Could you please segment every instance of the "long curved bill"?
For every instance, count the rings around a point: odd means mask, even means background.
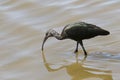
[[[42,52],[44,49],[44,45],[45,43],[48,38],[49,37],[45,37],[42,44]]]

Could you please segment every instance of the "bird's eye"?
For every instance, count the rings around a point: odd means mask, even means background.
[[[48,34],[49,33],[46,33],[46,37]]]

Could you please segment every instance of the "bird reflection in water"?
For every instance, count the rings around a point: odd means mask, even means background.
[[[72,63],[69,65],[62,65],[61,67],[57,68],[55,68],[55,69],[50,66],[52,65],[48,63],[46,59],[43,51],[42,50],[42,55],[44,64],[46,68],[49,72],[52,72],[60,70],[64,68],[66,69],[66,72],[73,78],[70,80],[90,80],[88,79],[93,80],[113,80],[112,77],[112,75],[110,74],[112,74],[110,70],[102,70],[91,68],[88,67],[84,65],[84,60],[86,59],[84,59],[82,63],[81,61],[81,63],[77,61],[73,63]],[[77,58],[76,60],[78,60]]]

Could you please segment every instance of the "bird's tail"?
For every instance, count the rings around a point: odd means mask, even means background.
[[[99,33],[99,35],[109,35],[111,33],[109,31],[102,29],[98,31]]]

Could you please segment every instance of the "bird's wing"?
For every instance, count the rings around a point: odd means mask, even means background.
[[[79,34],[81,34],[77,32],[83,32],[83,27],[85,31],[86,26],[87,28],[87,23],[83,22],[77,22],[75,23],[69,24],[64,27],[62,31],[61,35],[65,37],[68,37],[68,35],[73,35],[73,36],[77,34],[75,33]],[[71,34],[71,32],[72,32],[72,33]]]
[[[67,38],[67,35],[65,31],[68,26],[69,26],[69,24],[65,26],[62,31],[61,34],[62,37]]]
[[[83,22],[78,22],[70,24],[69,24],[64,27],[62,32],[64,32],[64,31],[74,27],[87,27],[87,23]]]

